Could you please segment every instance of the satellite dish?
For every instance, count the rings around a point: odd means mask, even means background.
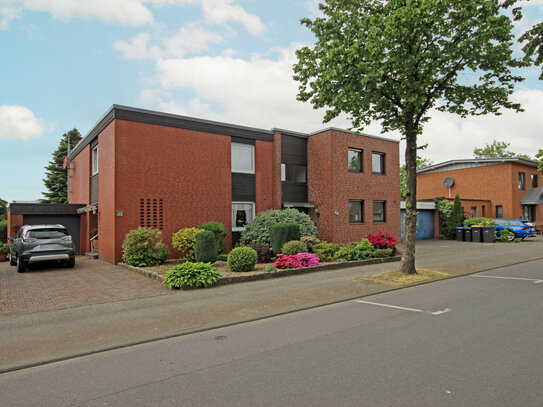
[[[454,180],[450,177],[446,177],[448,178],[445,178],[443,183],[444,183],[445,186],[449,188],[454,184]]]

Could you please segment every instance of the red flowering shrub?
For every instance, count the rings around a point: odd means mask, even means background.
[[[386,233],[380,232],[378,235],[374,235],[368,234],[367,239],[371,242],[372,246],[378,249],[385,249],[392,248],[396,246],[396,239],[392,236]]]
[[[299,262],[302,268],[303,267],[307,267],[314,266],[318,265],[320,260],[315,254],[305,252],[307,253],[299,253],[295,255]]]
[[[295,255],[289,255],[289,256],[282,254],[278,254],[276,262],[274,263],[274,267],[278,269],[294,268],[298,268],[302,267],[299,260],[298,259]]]

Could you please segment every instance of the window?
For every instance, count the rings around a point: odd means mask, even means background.
[[[373,152],[372,155],[372,170],[373,174],[385,174],[385,154],[383,153]]]
[[[353,224],[362,223],[363,223],[363,202],[365,201],[359,200],[350,200],[349,203],[349,223]]]
[[[348,171],[353,172],[363,172],[362,161],[362,150],[348,148]]]
[[[307,182],[307,168],[304,166],[299,166],[287,164],[281,164],[281,180],[284,181],[298,182],[303,183]]]
[[[484,205],[482,205],[482,217],[486,217],[486,206]]]
[[[91,162],[91,175],[94,175],[98,173],[99,159],[99,153],[98,146],[96,146],[92,149]]]
[[[231,168],[232,172],[254,173],[254,146],[249,144],[233,143],[231,145]]]
[[[523,172],[519,172],[518,177],[518,189],[520,190],[524,190],[525,188],[525,173]]]
[[[374,223],[381,223],[386,221],[386,202],[384,201],[373,201],[373,219]]]
[[[232,231],[238,231],[243,230],[247,223],[254,219],[254,203],[250,202],[232,202]]]
[[[531,180],[532,188],[537,188],[538,186],[538,175],[536,174],[532,174],[531,176]]]
[[[473,217],[478,217],[478,208],[476,207],[471,207],[471,213]]]
[[[501,205],[497,205],[496,208],[496,218],[503,218],[503,206]]]

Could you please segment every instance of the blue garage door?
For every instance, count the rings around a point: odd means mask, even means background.
[[[434,239],[434,210],[418,210],[417,221],[416,236],[416,240]],[[402,220],[401,227],[402,239],[403,241],[405,225],[404,221],[405,217],[405,210],[402,209],[401,214]]]

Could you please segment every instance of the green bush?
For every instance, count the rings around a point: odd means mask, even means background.
[[[194,247],[195,245],[197,235],[203,231],[203,230],[195,228],[184,228],[175,233],[172,237],[172,246],[181,252],[181,257],[188,261],[194,261],[195,259]]]
[[[320,240],[315,237],[309,236],[302,236],[301,239],[301,241],[305,243],[307,245],[308,251],[308,252],[312,253],[313,251],[313,246],[316,244],[320,243]]]
[[[514,240],[515,238],[515,236],[512,228],[506,228],[502,230],[501,229],[499,240],[503,242],[509,242]]]
[[[217,260],[218,261],[222,261],[226,262],[227,260],[228,255],[226,254],[219,254]]]
[[[279,270],[272,265],[268,265],[264,270],[264,272],[269,273],[277,272]]]
[[[167,272],[164,282],[169,288],[194,287],[208,287],[214,284],[222,278],[221,273],[209,263],[205,263],[199,262],[195,263],[189,262],[185,262],[185,263],[175,266]]]
[[[218,255],[222,253],[227,249],[227,245],[224,240],[228,233],[228,231],[224,225],[219,222],[207,222],[198,226],[198,230],[199,229],[210,231],[213,233],[216,241],[217,253]]]
[[[5,220],[0,220],[0,242],[7,242],[7,220],[3,219]]]
[[[281,253],[282,247],[284,243],[291,241],[300,239],[300,230],[299,225],[293,223],[278,223],[271,226],[269,231],[270,235],[271,246],[274,253],[275,254]]]
[[[373,251],[375,248],[367,238],[363,238],[355,247],[356,250],[363,251]]]
[[[283,210],[270,210],[260,213],[250,222],[246,226],[241,236],[241,241],[244,243],[261,244],[271,246],[270,233],[270,227],[275,224],[280,223],[294,223],[299,224],[301,236],[307,236],[316,237],[316,226],[308,215],[297,210],[291,208]],[[295,239],[298,240],[300,236]]]
[[[319,258],[321,262],[324,261],[334,261],[334,255],[342,246],[337,244],[321,241],[321,242],[313,246],[313,253]]]
[[[495,226],[496,222],[489,218],[483,217],[472,217],[474,218],[469,218],[464,220],[463,225],[465,227],[471,227],[475,225],[488,226]]]
[[[253,271],[257,262],[257,252],[253,249],[249,247],[245,246],[243,247],[239,247],[234,249],[229,253],[227,261],[228,269],[232,272],[246,272]]]
[[[453,203],[446,200],[440,200],[436,202],[436,207],[438,211],[440,228],[440,239],[455,239],[456,235],[456,227],[463,226],[464,218],[464,214],[459,195],[457,194]]]
[[[168,249],[162,242],[162,235],[160,231],[155,229],[145,228],[140,227],[131,231],[126,234],[124,241],[122,245],[123,251],[123,261],[128,264],[138,267],[144,267],[163,263],[167,259],[169,254]]]
[[[9,244],[0,242],[0,254],[7,254],[9,251]]]
[[[205,230],[197,235],[195,245],[195,258],[197,262],[212,263],[216,262],[218,256],[217,251],[215,235],[210,230]]]
[[[338,251],[334,253],[333,258],[334,260],[339,262],[344,261],[351,261],[353,258],[353,248],[349,246],[341,246]]]
[[[300,240],[293,240],[287,242],[283,244],[281,249],[281,253],[287,255],[295,255],[299,253],[306,253],[308,252],[308,248],[306,244],[302,241]]]

